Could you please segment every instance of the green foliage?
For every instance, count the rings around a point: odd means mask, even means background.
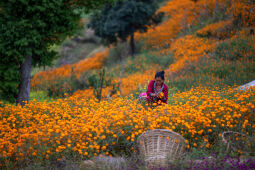
[[[100,101],[102,98],[102,90],[103,88],[111,86],[112,87],[111,91],[109,95],[111,96],[116,93],[119,89],[118,84],[114,83],[113,80],[113,75],[108,72],[104,67],[103,69],[96,71],[92,71],[88,73],[87,78],[87,83],[88,87],[93,87],[94,91],[93,91],[96,98]]]
[[[107,3],[111,4],[116,2],[118,0],[95,0],[97,1],[93,0],[70,0],[72,1],[68,1],[70,5],[74,6],[79,9],[83,8],[81,7],[86,7],[82,9],[86,12],[84,13],[94,12],[96,10],[101,10],[102,6]]]
[[[124,76],[127,75],[144,72],[144,71],[152,68],[153,67],[159,70],[165,69],[168,68],[169,65],[173,63],[174,59],[172,54],[164,55],[155,55],[150,52],[146,51],[145,51],[141,53],[134,58],[129,57],[123,59],[125,60],[122,65],[121,62],[113,59],[115,58],[110,56],[109,57],[107,62],[109,62],[109,67],[108,65],[110,71],[114,76],[118,77],[120,72],[122,71]]]
[[[104,73],[103,72],[104,78],[104,83],[103,81],[104,86],[110,86],[111,84],[112,78],[113,78],[111,74],[107,71],[106,72],[104,67],[103,69],[99,70],[94,70],[87,73],[87,75],[86,80],[89,87],[96,87],[94,88],[98,87],[98,84],[100,80],[100,75],[103,71]]]
[[[113,67],[120,64],[123,59],[125,60],[128,56],[124,56],[123,51],[130,51],[130,49],[127,45],[127,43],[119,43],[114,47],[110,48],[110,50],[109,54],[107,58],[106,65],[108,67]],[[142,51],[143,53],[142,48],[144,44],[143,41],[140,41],[136,42],[136,54],[138,55],[142,53]]]
[[[174,62],[174,55],[170,53],[169,53],[165,55],[161,55],[157,56],[150,53],[146,53],[146,60],[143,62],[147,62],[149,65],[156,64],[163,68],[164,69],[168,68],[170,64],[173,64]]]
[[[118,85],[114,83],[113,82],[113,76],[109,71],[105,71],[105,68],[101,70],[92,70],[85,73],[79,78],[78,79],[74,73],[73,72],[70,78],[61,79],[57,80],[54,83],[50,83],[47,89],[47,94],[49,97],[58,98],[63,98],[67,96],[72,95],[75,91],[82,90],[90,88],[94,88],[94,94],[99,100],[102,89],[103,88],[111,86],[112,88],[111,95],[115,94],[118,90]]]
[[[106,61],[106,65],[109,67],[113,67],[121,63],[123,56],[123,51],[126,50],[127,47],[125,43],[120,43],[115,46],[116,47],[110,48],[109,54]]]
[[[175,78],[170,80],[166,80],[166,84],[171,88],[176,88],[176,90],[181,91],[185,91],[191,89],[192,87],[196,87],[200,85],[211,86],[209,87],[216,86],[223,86],[223,84],[221,81],[215,80],[211,77],[208,75],[199,73],[193,74],[195,73],[190,73],[183,75],[175,77]]]
[[[57,44],[63,41],[68,36],[69,36],[75,33],[79,27],[80,16],[84,9],[91,9],[98,8],[102,3],[109,2],[113,2],[113,0],[97,0],[99,1],[85,0],[72,1],[66,0],[36,0],[38,1],[30,0],[13,0],[9,1],[1,1],[0,4],[0,35],[1,33],[0,40],[0,86],[1,98],[11,101],[13,101],[18,92],[17,88],[20,83],[20,66],[24,61],[27,56],[32,56],[33,60],[33,65],[49,65],[56,56],[56,52],[50,49],[53,44]]]
[[[200,149],[196,148],[192,148],[189,153],[189,154],[186,155],[186,156],[189,160],[200,159],[203,157],[209,156],[207,155],[209,154],[205,152],[207,151]]]
[[[203,70],[204,73],[209,72],[214,76],[220,79],[227,85],[241,85],[249,82],[255,79],[255,71],[254,60],[243,60],[241,61],[220,61],[210,67],[204,67]]]
[[[82,89],[88,88],[88,87],[87,83],[82,80],[84,79],[78,79],[73,73],[70,78],[62,79],[57,80],[55,83],[51,83],[47,89],[47,94],[49,97],[58,98],[60,97],[61,98],[65,97],[69,95],[72,95],[75,91],[80,90],[84,90]]]
[[[134,33],[138,31],[143,32],[147,32],[148,26],[152,25],[157,24],[161,21],[162,17],[162,13],[154,14],[158,8],[158,2],[155,0],[146,0],[148,1],[140,0],[126,0],[117,2],[114,6],[109,5],[105,5],[105,7],[103,11],[92,16],[89,26],[95,30],[95,34],[105,40],[105,43],[109,44],[116,43],[120,39],[124,41],[130,36],[134,34]]]
[[[102,97],[102,91],[104,83],[105,75],[105,69],[102,69],[99,73],[98,79],[97,80],[94,86],[94,94],[99,101],[101,101]]]
[[[237,60],[241,58],[246,57],[250,58],[254,57],[253,49],[254,51],[254,49],[251,43],[249,42],[252,41],[248,38],[238,38],[236,39],[225,41],[219,44],[216,49],[215,54],[217,58],[227,60]]]
[[[18,86],[17,82],[19,81],[19,77],[18,66],[13,63],[3,62],[2,57],[0,60],[1,61],[0,68],[0,99],[2,100],[4,99],[10,102],[15,102],[15,98],[18,92]]]
[[[47,49],[53,44],[61,42],[67,35],[71,35],[77,27],[77,23],[79,20],[79,14],[75,13],[73,8],[68,3],[64,3],[60,0],[56,1],[49,0],[39,1],[23,0],[25,1],[5,1],[0,4],[1,9],[0,18],[1,27],[0,30],[1,35],[0,40],[0,57],[1,55],[0,64],[0,85],[2,96],[5,100],[13,101],[18,91],[17,88],[20,80],[19,73],[20,65],[23,63],[26,56],[33,56],[33,65],[49,65],[56,55],[56,53]],[[6,94],[10,94],[7,97]]]
[[[166,83],[172,88],[176,87],[178,90],[183,91],[188,90],[194,86],[204,85],[212,87],[215,86],[222,87],[226,86],[241,85],[245,84],[255,79],[255,72],[254,59],[248,59],[250,60],[243,59],[235,61],[231,60],[225,60],[205,59],[204,61],[200,61],[200,63],[192,67],[188,67],[177,75],[171,75],[174,77],[167,78]]]
[[[169,65],[173,63],[173,55],[169,54],[170,55],[161,55],[157,56],[147,52],[144,52],[136,57],[135,59],[131,58],[128,58],[126,63],[124,65],[124,72],[128,74],[130,74],[138,72],[142,72],[146,70],[150,69],[153,67],[160,69],[164,69],[168,67]]]
[[[39,102],[48,101],[48,102],[51,101],[51,97],[50,99],[49,97],[45,91],[32,91],[30,94],[30,100],[35,100]]]

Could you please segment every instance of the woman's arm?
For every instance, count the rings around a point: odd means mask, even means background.
[[[147,93],[146,91],[147,96],[152,96],[150,95],[154,93],[154,81],[152,81],[154,80],[150,81],[149,86],[148,84]]]
[[[164,100],[165,98],[164,103],[167,103],[168,97],[168,88],[165,84],[164,87],[163,91],[164,95]]]

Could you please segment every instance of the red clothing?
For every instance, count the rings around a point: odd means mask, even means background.
[[[155,86],[155,81],[153,80],[151,81],[150,82],[148,86],[147,91],[147,93],[146,91],[149,100],[151,100],[153,97],[150,96],[151,93],[155,93],[155,89],[154,84]],[[167,85],[163,83],[161,87],[164,86],[162,90],[162,91],[164,94],[164,100],[163,98],[162,102],[167,103],[168,97],[168,87]]]

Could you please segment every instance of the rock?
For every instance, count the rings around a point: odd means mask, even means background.
[[[122,157],[115,157],[103,156],[99,156],[91,160],[86,160],[81,163],[80,168],[81,169],[113,169],[123,169],[123,168],[126,164],[126,160]]]
[[[101,156],[97,157],[94,160],[96,161],[97,165],[101,165],[97,168],[102,168],[109,167],[111,169],[124,169],[120,167],[124,167],[122,166],[126,165],[126,160],[122,157],[115,157],[103,156],[99,157]]]
[[[240,90],[246,90],[250,88],[251,87],[255,86],[255,80],[252,81],[244,85],[240,86],[239,87]]]
[[[95,167],[95,165],[96,165],[94,161],[90,160],[86,160],[82,162],[80,166],[81,169],[93,169],[91,168]]]

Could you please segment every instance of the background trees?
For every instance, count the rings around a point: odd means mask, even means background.
[[[89,26],[95,30],[95,34],[103,39],[106,44],[111,44],[116,43],[119,39],[125,41],[130,38],[131,53],[133,57],[135,53],[134,33],[138,31],[142,32],[146,32],[149,26],[154,25],[160,23],[164,13],[155,13],[159,6],[158,0],[124,0],[117,3],[113,5],[105,5],[105,7],[101,13],[98,13],[92,16]]]
[[[37,65],[49,65],[56,56],[56,53],[49,48],[51,45],[62,42],[66,37],[72,35],[79,27],[78,21],[80,20],[82,12],[88,12],[101,6],[106,2],[110,3],[115,0],[72,0],[74,1],[66,0],[14,0],[10,1],[1,1],[0,4],[0,53],[0,98],[14,102],[16,97],[16,103],[24,104],[23,101],[28,101],[29,99],[31,67]]]

